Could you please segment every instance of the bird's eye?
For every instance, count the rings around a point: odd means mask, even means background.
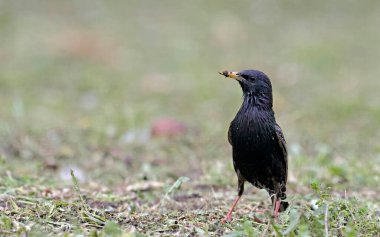
[[[243,78],[247,80],[248,79],[250,79],[250,77],[245,74],[243,74],[239,73],[238,75]]]

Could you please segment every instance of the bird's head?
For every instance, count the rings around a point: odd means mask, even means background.
[[[223,76],[237,80],[242,88],[243,92],[245,98],[253,97],[255,102],[258,103],[267,105],[272,106],[272,86],[270,80],[268,76],[262,72],[257,70],[243,70],[239,72],[228,71],[218,72]]]
[[[272,88],[270,80],[267,75],[260,71],[256,70],[243,70],[239,72],[228,71],[218,72],[222,75],[229,78],[234,79],[238,81],[242,88],[244,93],[253,93],[257,94],[270,92],[271,94]]]

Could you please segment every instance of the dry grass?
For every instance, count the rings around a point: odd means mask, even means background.
[[[142,236],[207,236],[325,236],[375,236],[379,231],[379,177],[380,102],[378,98],[380,69],[377,64],[380,53],[379,40],[379,5],[377,1],[356,2],[330,1],[306,2],[282,1],[194,2],[188,5],[177,1],[94,1],[90,3],[83,1],[1,1],[0,10],[0,235],[19,236]],[[236,178],[232,167],[230,147],[226,138],[226,131],[241,102],[238,85],[219,76],[217,72],[224,69],[237,70],[255,68],[265,71],[273,80],[276,116],[286,135],[290,157],[288,195],[291,206],[277,221],[271,220],[269,212],[258,213],[271,207],[265,192],[248,187],[231,223],[223,224],[219,222],[236,196]],[[179,132],[173,137],[150,132],[160,118],[172,118],[178,123]],[[255,215],[263,219],[264,223],[254,222]],[[77,182],[73,182],[70,170],[74,171]],[[179,177],[190,177],[187,182]]]

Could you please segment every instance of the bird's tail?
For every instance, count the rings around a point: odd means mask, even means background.
[[[279,211],[281,212],[285,211],[288,207],[289,206],[289,202],[286,201],[282,201],[285,200],[287,198],[286,191],[286,186],[284,185],[281,189],[281,195],[280,197],[281,201]]]
[[[281,212],[285,211],[288,207],[289,206],[289,202],[285,201],[281,201],[279,211]]]

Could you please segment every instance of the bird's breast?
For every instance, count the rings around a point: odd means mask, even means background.
[[[274,138],[275,130],[274,126],[275,120],[271,117],[273,117],[272,113],[264,111],[245,111],[243,114],[240,110],[235,119],[231,122],[230,129],[230,137],[231,143],[233,147],[239,147],[240,150],[255,150],[260,149],[267,148],[275,143],[275,136]]]

